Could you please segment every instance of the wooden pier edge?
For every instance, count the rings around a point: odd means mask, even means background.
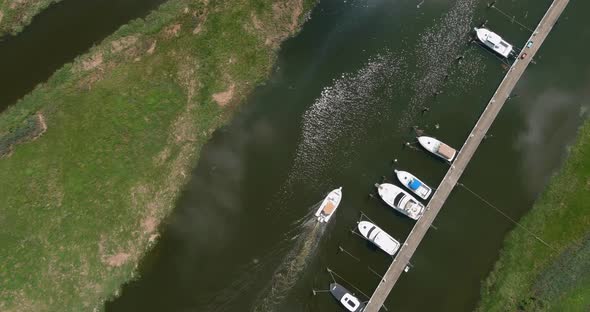
[[[570,0],[554,0],[535,30],[523,48],[520,55],[511,67],[487,105],[451,166],[427,206],[424,215],[418,220],[390,266],[365,307],[364,312],[378,312],[382,306],[397,281],[408,264],[415,251],[436,217],[442,206],[457,183],[463,172],[495,119],[522,75],[550,32]],[[527,46],[529,42],[533,42],[532,47]],[[527,57],[520,58],[525,52]]]

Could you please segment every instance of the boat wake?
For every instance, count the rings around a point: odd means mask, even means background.
[[[295,286],[309,263],[313,260],[322,237],[325,232],[326,224],[319,223],[313,213],[306,215],[307,220],[302,224],[300,233],[294,237],[294,245],[290,252],[285,256],[281,264],[274,273],[272,279],[269,284],[260,294],[253,307],[252,311],[259,312],[277,311],[280,305],[288,295],[290,290]],[[314,212],[319,207],[319,203],[311,210]]]
[[[243,298],[255,296],[258,292],[252,293],[252,290],[258,285],[268,268],[275,266],[277,262],[281,262],[281,267],[275,271],[280,272],[288,278],[296,281],[298,273],[305,269],[301,265],[301,259],[311,255],[310,247],[316,248],[318,246],[301,246],[304,240],[319,241],[319,237],[322,233],[321,231],[324,226],[319,226],[317,230],[313,225],[318,224],[317,220],[313,213],[321,203],[315,204],[313,210],[301,218],[293,222],[291,227],[273,247],[268,249],[271,251],[261,257],[252,259],[252,261],[241,266],[238,271],[243,273],[231,282],[231,284],[215,294],[213,298],[208,297],[206,306],[203,311],[218,312],[231,310],[231,307],[238,305]],[[264,295],[273,295],[276,299],[280,293],[285,293],[290,289],[289,285],[279,280],[275,273],[272,286],[275,288],[268,287],[264,289]],[[271,305],[269,300],[261,300],[262,296],[258,298],[255,311],[267,311]],[[290,250],[287,256],[283,256]],[[275,289],[272,293],[270,289]]]

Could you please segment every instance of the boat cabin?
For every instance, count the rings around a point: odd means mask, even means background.
[[[481,28],[475,28],[477,35],[478,39],[486,46],[492,50],[506,58],[509,56],[513,49],[512,45],[505,41],[500,36],[493,32],[487,29]]]
[[[413,179],[408,183],[408,187],[412,190],[415,191],[419,189],[422,185],[423,184],[419,181],[415,179]]]
[[[403,209],[411,213],[418,212],[421,207],[421,206],[419,203],[412,199],[410,199],[405,203],[404,207],[400,207]]]
[[[357,311],[361,304],[359,300],[355,297],[348,293],[346,293],[341,299],[340,301],[342,305],[352,312]]]
[[[395,198],[394,198],[393,202],[394,206],[399,207],[400,207],[400,203],[401,201],[405,196],[406,195],[402,192],[399,192]]]
[[[336,207],[336,206],[332,201],[328,201],[322,211],[323,214],[325,215],[329,215],[333,213]]]

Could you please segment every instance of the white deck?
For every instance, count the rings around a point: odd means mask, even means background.
[[[412,196],[398,187],[392,184],[386,183],[378,185],[378,192],[382,199],[390,206],[400,212],[415,220],[417,220],[421,217],[424,212],[424,206],[419,202]],[[395,199],[400,195],[398,194],[402,194],[398,202],[396,203]]]
[[[334,190],[329,193],[324,200],[316,212],[315,215],[319,223],[324,223],[328,222],[338,207],[341,201],[342,197],[342,187]]]
[[[450,162],[452,162],[455,157],[457,153],[456,150],[445,144],[439,140],[431,137],[425,136],[421,136],[417,138],[421,146],[430,152],[441,158],[442,158]]]
[[[362,221],[358,223],[358,228],[361,233],[367,240],[371,242],[390,255],[394,255],[400,247],[400,243],[392,237],[386,232],[374,224],[370,222],[366,221]]]
[[[398,170],[394,170],[398,179],[402,185],[424,200],[428,199],[428,198],[432,192],[432,189],[422,181],[412,174],[406,171]],[[413,181],[417,181],[421,184],[416,190],[412,189],[411,185]]]
[[[478,40],[486,46],[495,52],[506,58],[509,56],[513,49],[513,46],[504,40],[497,34],[487,29],[483,28],[475,28]]]

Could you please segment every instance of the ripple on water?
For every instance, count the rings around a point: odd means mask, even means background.
[[[436,24],[425,31],[420,38],[414,52],[417,57],[417,66],[413,89],[415,94],[399,122],[399,129],[406,129],[411,126],[413,121],[419,110],[428,104],[428,100],[433,98],[435,93],[439,91],[450,74],[451,67],[464,48],[467,42],[467,37],[472,25],[472,20],[476,5],[476,0],[458,0],[454,6]],[[465,61],[472,68],[474,63]],[[468,83],[473,80],[464,79],[464,83]],[[467,75],[472,77],[474,73]]]
[[[431,105],[435,93],[440,92],[446,82],[450,86],[449,92],[459,92],[473,87],[482,81],[478,78],[485,69],[480,55],[467,47],[468,38],[476,5],[476,0],[457,0],[454,6],[431,27],[423,32],[414,48],[403,48],[394,54],[388,51],[372,57],[362,69],[355,73],[347,73],[335,80],[331,86],[325,88],[319,97],[303,116],[301,140],[298,145],[294,164],[282,195],[288,194],[286,189],[291,188],[294,182],[305,181],[306,185],[319,189],[335,186],[326,173],[338,171],[349,166],[359,151],[355,147],[367,136],[367,125],[378,118],[384,105],[377,105],[385,100],[391,100],[391,93],[402,93],[407,83],[412,94],[405,109],[399,116],[398,131],[405,131],[413,124],[418,113],[423,107]],[[416,67],[409,72],[405,59],[416,58]],[[459,54],[465,56],[460,66],[453,67]],[[331,150],[342,151],[336,155]]]
[[[366,136],[366,125],[379,116],[382,106],[377,104],[383,101],[384,97],[389,98],[393,89],[391,85],[400,71],[400,61],[389,53],[384,53],[374,57],[361,69],[357,72],[352,74],[344,74],[333,82],[332,86],[326,87],[316,101],[303,115],[302,134],[297,149],[294,164],[287,184],[304,179],[307,184],[323,188],[332,182],[319,179],[326,176],[326,172],[348,166],[354,158],[357,152],[354,147]],[[330,152],[335,150],[344,151],[338,154]]]

